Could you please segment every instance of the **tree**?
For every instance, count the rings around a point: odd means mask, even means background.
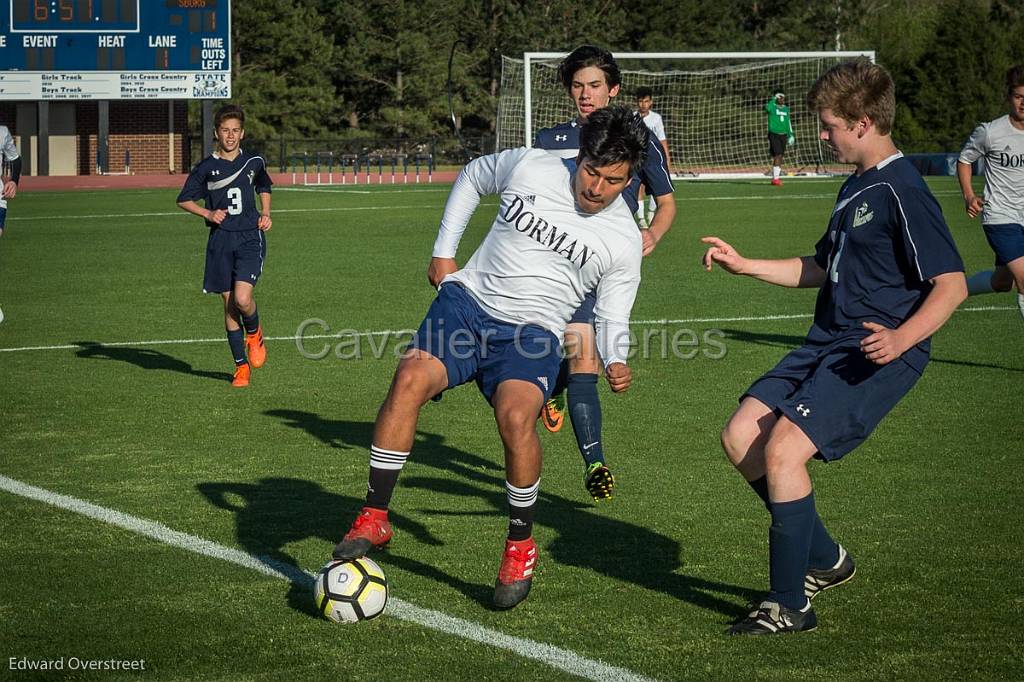
[[[338,107],[329,75],[333,60],[333,44],[322,32],[324,20],[312,7],[295,0],[249,0],[243,3],[234,3],[232,20],[233,80],[235,100],[245,105],[247,134],[252,138],[263,139],[280,136],[310,136],[322,134],[324,120],[330,120]]]

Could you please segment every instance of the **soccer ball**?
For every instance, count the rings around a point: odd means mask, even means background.
[[[317,574],[314,587],[314,596],[317,609],[330,620],[341,623],[353,623],[378,617],[384,610],[388,597],[387,579],[379,565],[369,558],[363,557],[348,561],[331,560]]]

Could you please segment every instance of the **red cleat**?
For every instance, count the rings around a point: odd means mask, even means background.
[[[503,609],[512,608],[525,599],[530,591],[534,569],[537,557],[537,549],[534,541],[532,537],[520,541],[506,540],[505,548],[494,594],[494,602],[497,607]]]
[[[351,560],[365,555],[372,547],[382,547],[388,543],[393,535],[388,518],[388,511],[369,507],[364,507],[343,539],[334,548],[332,555],[335,559],[344,560]]]

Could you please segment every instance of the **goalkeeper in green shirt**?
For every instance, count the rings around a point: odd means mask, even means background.
[[[768,116],[768,130],[769,150],[772,157],[772,185],[781,186],[781,164],[786,147],[793,144],[795,140],[791,123],[789,107],[785,103],[785,93],[778,92],[764,105],[764,111]]]

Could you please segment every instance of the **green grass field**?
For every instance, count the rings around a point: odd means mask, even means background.
[[[619,483],[614,501],[594,505],[581,487],[582,465],[570,430],[541,435],[546,455],[535,533],[542,555],[530,599],[508,613],[489,607],[506,525],[501,449],[487,404],[470,385],[423,409],[416,445],[393,498],[394,541],[376,557],[389,577],[394,611],[372,622],[340,627],[317,617],[302,571],[316,572],[362,503],[373,419],[394,370],[395,334],[305,340],[306,351],[330,351],[321,361],[304,358],[294,338],[304,320],[321,319],[330,331],[391,332],[416,327],[432,298],[425,274],[446,187],[277,190],[265,274],[256,291],[270,356],[247,390],[232,389],[219,300],[200,294],[206,232],[200,221],[175,209],[173,190],[20,194],[13,202],[0,246],[0,459],[0,679],[68,678],[492,680],[619,679],[958,679],[1020,679],[1024,665],[1021,459],[1024,430],[1019,405],[1024,379],[1024,328],[1011,293],[968,300],[936,336],[932,363],[917,386],[862,447],[836,465],[812,464],[819,513],[858,563],[854,581],[815,600],[819,631],[785,638],[727,638],[723,631],[767,586],[767,513],[720,453],[718,433],[741,391],[803,338],[809,324],[815,292],[787,290],[699,268],[700,235],[717,233],[751,256],[810,254],[831,209],[839,181],[791,181],[780,189],[743,182],[679,183],[676,227],[648,261],[634,315],[636,332],[652,338],[652,357],[635,359],[632,390],[615,397],[603,386],[606,449]],[[965,218],[953,179],[932,181],[970,272],[992,264],[980,225]],[[725,358],[701,340],[692,359],[662,356],[659,338],[720,330]],[[144,659],[144,673],[71,670],[72,660]],[[463,262],[491,223],[493,198],[480,209],[460,250]],[[61,659],[65,670],[31,674],[16,666]],[[388,341],[383,358],[374,359],[372,345]],[[255,569],[270,566],[290,579]]]

